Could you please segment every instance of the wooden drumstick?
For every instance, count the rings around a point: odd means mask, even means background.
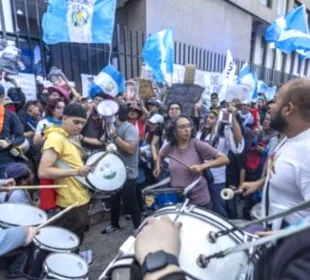
[[[37,227],[37,230],[41,229],[42,227],[46,226],[55,220],[59,218],[69,211],[75,207],[80,203],[78,202],[77,202],[72,205],[66,208],[54,216],[47,220],[43,223]]]
[[[92,163],[88,166],[92,168],[96,167],[97,164],[109,153],[113,153],[117,151],[117,149],[115,145],[113,144],[109,144],[107,147],[107,151],[105,152],[100,156]]]
[[[190,166],[184,163],[178,159],[171,155],[168,155],[168,157],[174,160],[185,167],[189,169],[190,169]]]
[[[32,185],[30,186],[19,186],[3,187],[0,191],[5,191],[14,190],[23,189],[27,190],[42,189],[52,189],[61,188],[65,188],[68,186],[66,185],[47,185],[39,186],[41,185],[35,186],[37,185]]]

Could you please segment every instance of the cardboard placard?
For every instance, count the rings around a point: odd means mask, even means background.
[[[165,101],[165,102],[166,107],[170,102],[174,101],[178,102],[182,105],[183,111],[183,113],[189,116],[191,116],[193,112],[194,105],[198,102],[201,97],[202,93],[204,92],[205,88],[198,85],[192,84],[193,85],[185,84],[173,84],[170,89]]]
[[[147,100],[153,97],[154,97],[154,93],[153,86],[151,81],[138,78],[135,78],[134,81],[137,81],[139,84],[139,89],[138,94],[140,99],[145,100]]]
[[[138,99],[139,95],[139,88],[140,86],[138,81],[133,80],[129,80],[125,82],[125,89],[124,98],[128,101],[134,101]]]

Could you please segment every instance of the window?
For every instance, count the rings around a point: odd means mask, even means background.
[[[278,0],[277,10],[277,14],[281,16],[287,13],[287,8],[288,0]]]
[[[273,7],[272,6],[272,0],[259,0],[261,4],[269,8]]]

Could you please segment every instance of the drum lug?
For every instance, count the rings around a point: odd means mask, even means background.
[[[199,256],[196,261],[197,265],[201,268],[206,268],[209,262],[209,260],[206,261],[204,255],[199,255]]]
[[[210,231],[207,235],[207,237],[206,235],[208,241],[213,244],[216,243],[217,237],[215,232],[214,231]]]

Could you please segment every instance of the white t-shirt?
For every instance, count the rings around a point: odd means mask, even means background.
[[[310,129],[309,129],[292,138],[289,138],[280,143],[271,157],[268,162],[268,175],[263,193],[263,214],[265,217],[265,211],[266,187],[269,178],[269,215],[271,215],[293,207],[310,199],[310,147],[309,143],[310,137]],[[285,217],[285,221],[289,223],[293,223],[304,217],[310,217],[310,210],[303,210]],[[273,229],[278,229],[281,227],[282,219],[280,219],[273,222]]]
[[[37,125],[36,127],[35,134],[41,134],[44,129],[45,131],[45,129],[50,127],[54,125],[54,123],[49,122],[46,118],[41,120],[40,120]]]

